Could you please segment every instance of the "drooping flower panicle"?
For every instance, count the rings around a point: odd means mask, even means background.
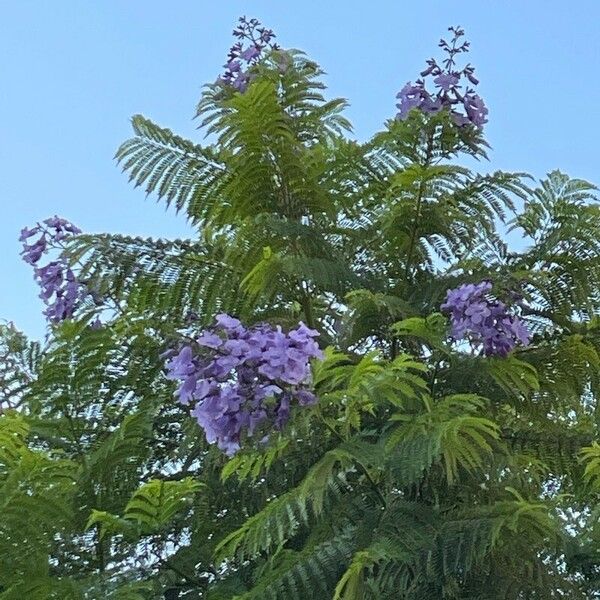
[[[425,113],[434,113],[444,110],[448,110],[456,124],[460,126],[470,125],[480,128],[487,122],[488,109],[480,96],[476,93],[474,88],[479,82],[474,75],[474,67],[468,64],[460,70],[456,64],[456,55],[468,52],[469,42],[463,41],[464,31],[458,27],[450,27],[449,31],[453,33],[453,38],[448,42],[442,39],[439,45],[447,55],[440,66],[434,58],[427,60],[427,68],[421,72],[421,78],[414,83],[408,82],[397,95],[399,111],[396,116],[400,120],[405,120],[413,109],[417,109]],[[432,78],[435,91],[431,92],[426,89],[426,77]]]
[[[519,344],[525,346],[529,344],[531,335],[526,327],[517,316],[512,313],[507,305],[501,301],[487,298],[492,289],[492,284],[486,280],[477,284],[464,284],[459,287],[448,291],[445,303],[441,305],[441,309],[449,313],[452,327],[451,334],[455,340],[467,339],[474,343],[482,346],[484,354],[488,356],[499,356],[504,357]]]
[[[85,285],[78,281],[73,271],[69,268],[64,259],[60,258],[43,266],[38,265],[41,258],[46,252],[70,236],[81,233],[80,229],[65,219],[55,216],[42,221],[30,229],[26,227],[21,232],[19,239],[23,244],[21,255],[26,262],[34,267],[34,276],[41,288],[40,297],[47,306],[44,313],[51,322],[56,323],[72,317],[79,304],[89,293]],[[35,236],[39,236],[33,241],[29,241]]]
[[[219,82],[232,88],[241,93],[245,92],[252,78],[250,67],[258,62],[262,57],[266,49],[278,49],[278,45],[271,41],[276,37],[273,31],[262,26],[258,20],[253,18],[240,17],[238,26],[234,29],[233,34],[238,40],[230,49],[227,60],[224,66],[225,70],[224,74],[220,77]]]
[[[253,436],[258,429],[265,431],[270,428],[281,429],[288,421],[293,402],[300,406],[315,404],[316,398],[309,388],[311,377],[310,362],[311,358],[321,358],[322,354],[314,338],[319,334],[302,323],[295,329],[285,333],[278,327],[260,324],[246,329],[239,320],[225,314],[217,315],[215,326],[205,330],[192,342],[181,346],[177,352],[171,352],[166,364],[167,378],[181,382],[175,394],[181,404],[187,405],[194,402],[192,413],[205,433],[208,443],[214,443],[230,456],[239,449],[244,439]]]

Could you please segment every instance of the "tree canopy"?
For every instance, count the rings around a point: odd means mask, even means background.
[[[464,165],[488,159],[484,130],[488,115],[472,66],[459,64],[469,46],[460,27],[450,28],[451,39],[440,43],[443,60],[430,59],[418,79],[399,90],[398,113],[365,143],[353,139],[343,99],[327,99],[320,67],[302,52],[276,46],[274,33],[253,19],[241,19],[221,78],[205,87],[196,114],[206,142],[190,141],[138,114],[132,118],[133,136],[117,150],[116,158],[131,181],[194,225],[193,239],[171,240],[85,233],[63,218],[53,217],[22,232],[23,258],[33,267],[49,321],[46,340],[32,342],[10,322],[0,325],[0,600],[47,599],[359,600],[600,598],[600,410],[597,399],[600,370],[600,211],[595,186],[555,170],[539,183],[524,173],[474,171]],[[514,249],[505,241],[510,230],[523,236]]]

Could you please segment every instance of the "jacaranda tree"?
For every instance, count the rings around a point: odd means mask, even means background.
[[[169,240],[86,234],[63,218],[52,217],[22,232],[23,256],[39,282],[49,324],[45,342],[30,341],[9,322],[0,328],[0,599],[318,599],[532,599],[600,597],[600,407],[600,215],[595,186],[555,171],[538,184],[522,173],[478,173],[462,165],[486,158],[487,108],[478,93],[473,67],[460,63],[468,47],[459,28],[450,28],[451,41],[440,43],[443,60],[430,59],[421,77],[398,92],[398,113],[365,144],[352,139],[342,99],[326,100],[321,69],[302,53],[274,45],[274,34],[254,20],[241,19],[222,77],[205,87],[196,113],[208,143],[191,142],[139,115],[133,118],[134,136],[117,150],[117,159],[133,183],[184,215],[196,230],[192,240]],[[514,249],[502,240],[511,229],[523,236]]]

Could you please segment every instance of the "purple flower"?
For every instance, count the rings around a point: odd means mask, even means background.
[[[261,26],[257,19],[246,20],[243,16],[239,21],[239,26],[234,30],[233,34],[239,41],[232,46],[228,54],[228,58],[223,75],[216,82],[220,84],[228,86],[241,93],[245,92],[252,78],[251,67],[261,59],[264,50],[268,48],[274,50],[279,47],[270,41],[275,37],[273,32]],[[244,62],[246,67],[244,71]]]
[[[299,384],[308,379],[309,374],[306,363],[296,360],[290,359],[286,363],[283,368],[280,378],[284,382],[292,384]]]
[[[191,346],[183,346],[178,354],[177,354],[166,363],[167,373],[167,378],[174,380],[187,376],[195,372],[196,368],[193,358],[193,352]]]
[[[226,314],[220,314],[216,316],[216,320],[217,326],[221,327],[226,330],[231,331],[235,331],[241,329],[241,322],[237,319],[230,316]]]
[[[451,112],[452,119],[457,126],[462,127],[471,124],[471,120],[468,117],[455,112]]]
[[[71,317],[81,302],[89,293],[85,285],[77,281],[75,275],[63,259],[52,261],[44,266],[34,268],[34,275],[41,288],[40,296],[47,305],[44,313],[50,321],[55,323]],[[44,254],[59,242],[70,235],[81,233],[81,230],[65,219],[54,216],[43,221],[43,225],[39,223],[29,230],[26,226],[21,232],[20,239],[23,243],[22,257],[29,265],[36,265]],[[35,235],[39,235],[38,239],[29,244],[25,242]]]
[[[509,326],[511,329],[514,336],[523,346],[527,346],[530,342],[531,338],[531,334],[524,324],[516,317],[510,322]]]
[[[225,351],[229,352],[232,356],[237,357],[242,357],[246,356],[250,348],[249,344],[245,340],[241,339],[232,339],[225,342],[224,347]]]
[[[241,58],[247,62],[250,62],[255,59],[260,55],[261,51],[259,47],[255,46],[250,46],[240,54],[240,58]]]
[[[279,379],[283,375],[284,371],[283,366],[274,366],[269,363],[263,363],[258,368],[258,373],[266,377],[271,380],[275,381]]]
[[[442,101],[438,98],[432,98],[428,96],[422,100],[420,107],[419,107],[422,112],[426,113],[430,113],[430,114],[438,112],[444,108]]]
[[[267,385],[258,386],[255,391],[255,398],[259,400],[263,400],[268,397],[276,396],[282,393],[283,391],[279,386],[267,384]]]
[[[270,346],[267,350],[263,352],[263,359],[265,363],[273,367],[282,367],[286,364],[288,360],[287,353],[287,348],[279,346]]]
[[[240,71],[241,69],[241,62],[238,60],[233,60],[229,61],[226,65],[226,67],[230,73],[236,73]]]
[[[218,387],[215,383],[210,381],[206,379],[201,379],[203,380],[198,381],[194,390],[193,391],[193,397],[198,400],[202,400],[207,396],[216,394],[218,391]]]
[[[241,93],[245,92],[249,84],[250,80],[250,76],[246,73],[239,73],[233,80],[230,85],[237,91]]]
[[[480,127],[487,122],[487,118],[488,110],[483,101],[482,98],[475,94],[467,94],[464,99],[464,105],[469,119],[474,125]]]
[[[452,73],[442,73],[433,79],[434,84],[445,92],[447,92],[458,84],[459,80],[458,76]]]
[[[59,291],[63,282],[63,271],[65,267],[63,263],[54,260],[43,267],[35,268],[34,273],[37,280],[41,288],[40,297],[45,300],[48,300],[51,296]]]
[[[40,297],[46,302],[47,306],[44,313],[50,321],[56,323],[72,317],[79,304],[88,294],[85,286],[78,282],[72,270],[67,268],[63,261],[50,262],[46,267],[36,269],[35,274],[41,289]]]
[[[289,332],[289,336],[293,341],[302,342],[309,338],[319,337],[318,331],[309,328],[301,321],[296,329]]]
[[[194,399],[198,385],[197,377],[193,373],[184,379],[183,380],[177,391],[177,394],[179,402],[184,405],[187,405]]]
[[[316,396],[311,392],[307,390],[299,390],[296,394],[296,398],[300,406],[307,406],[314,405],[317,401]]]
[[[221,376],[225,376],[229,374],[231,370],[240,365],[242,361],[239,357],[235,356],[229,354],[218,357],[214,362],[217,368],[217,377]]]
[[[465,311],[465,315],[470,319],[472,323],[477,324],[481,324],[489,315],[490,317],[491,312],[487,305],[483,302],[476,302],[467,307]]]
[[[65,219],[56,216],[49,218],[44,220],[43,223],[49,227],[55,229],[57,233],[64,231],[68,232],[72,234],[77,234],[82,233],[80,229]]]
[[[288,421],[290,416],[290,399],[289,395],[282,396],[276,409],[276,416],[274,425],[276,429],[282,429]]]
[[[181,404],[194,403],[193,414],[204,431],[208,442],[215,443],[225,452],[231,454],[238,450],[245,439],[254,435],[256,429],[282,428],[289,419],[293,400],[300,407],[312,406],[316,401],[315,395],[309,390],[310,378],[310,360],[323,356],[315,340],[319,333],[302,323],[286,334],[280,328],[262,324],[247,328],[237,319],[225,314],[217,315],[215,327],[201,332],[195,344],[185,344],[177,353],[165,354],[167,378],[179,381],[180,385],[175,394]]]
[[[451,329],[451,334],[456,340],[463,339],[468,339],[473,343],[481,345],[486,355],[506,356],[519,343],[524,346],[528,345],[530,338],[530,333],[517,316],[513,315],[504,303],[487,297],[492,288],[492,283],[484,281],[477,284],[465,284],[453,290],[448,290],[446,302],[441,305],[441,309],[450,313]]]
[[[199,345],[214,349],[218,348],[223,345],[223,339],[219,336],[217,334],[205,331],[200,337],[196,340]]]
[[[421,106],[423,94],[423,90],[422,86],[412,85],[409,81],[400,91],[397,95],[399,101],[397,107],[399,111],[396,117],[401,120],[405,119],[413,108],[418,108]]]
[[[37,226],[29,230],[27,227],[26,227],[21,230],[20,234],[19,241],[23,242],[34,235],[35,235],[40,232],[40,228],[41,227]]]
[[[23,244],[23,249],[21,254],[25,262],[31,265],[33,265],[37,263],[41,257],[46,251],[48,245],[46,238],[43,234],[37,241],[30,245],[26,244]]]
[[[471,86],[476,86],[479,82],[473,73],[475,68],[467,64],[462,70],[457,68],[456,63],[457,55],[468,51],[469,43],[461,40],[465,32],[458,28],[449,28],[453,35],[451,42],[441,41],[440,46],[447,55],[440,65],[434,58],[427,61],[427,68],[421,72],[421,78],[415,84],[407,83],[396,96],[399,100],[397,106],[399,110],[396,119],[405,120],[413,109],[417,109],[425,114],[432,114],[443,110],[447,110],[453,122],[460,127],[467,126],[482,127],[487,121],[488,112],[482,99],[476,94]],[[426,78],[432,78],[435,91],[429,92],[426,87]],[[465,88],[464,94],[460,91]]]

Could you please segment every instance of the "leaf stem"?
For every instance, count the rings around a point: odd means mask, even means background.
[[[383,508],[387,508],[387,503],[382,493],[368,471],[368,469],[358,461],[354,461],[356,466],[358,466],[365,476],[371,487],[377,496]],[[346,441],[321,415],[321,421],[331,433],[343,443]]]
[[[411,235],[406,261],[405,274],[407,280],[410,274],[412,258],[414,251],[423,197],[425,190],[425,177],[422,175],[417,194],[416,208],[412,226]],[[428,139],[424,163],[420,165],[424,170],[429,166],[431,159],[433,139],[433,135],[431,134]]]

